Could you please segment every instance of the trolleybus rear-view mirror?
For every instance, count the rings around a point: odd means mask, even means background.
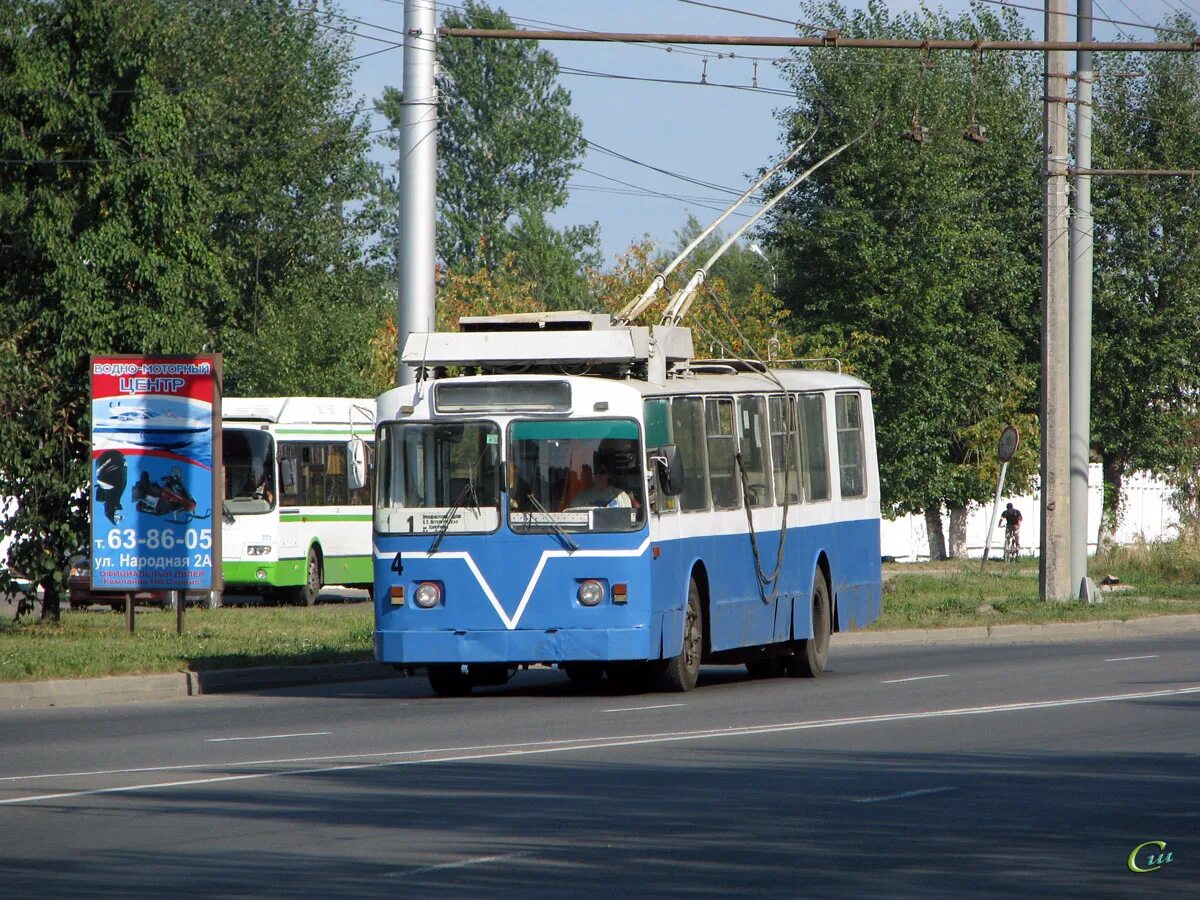
[[[367,483],[367,464],[365,443],[360,437],[353,437],[347,443],[346,447],[347,457],[350,463],[347,470],[347,484],[350,491],[361,490]]]
[[[658,476],[660,486],[663,493],[668,496],[676,496],[682,492],[684,474],[681,456],[677,445],[665,445],[651,451],[650,456]]]

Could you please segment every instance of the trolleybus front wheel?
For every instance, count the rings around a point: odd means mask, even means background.
[[[794,653],[789,662],[789,674],[795,677],[817,677],[824,671],[828,658],[832,619],[829,589],[823,573],[819,571],[815,574],[812,602],[812,637],[794,642]]]
[[[694,688],[697,683],[703,647],[703,615],[701,606],[699,589],[694,579],[689,582],[688,600],[685,612],[683,641],[680,654],[661,663],[655,679],[655,687],[660,690],[672,692],[686,692]]]
[[[431,690],[438,696],[453,697],[465,696],[471,692],[473,685],[473,681],[470,675],[462,670],[461,666],[457,664],[439,664],[427,666],[427,675]]]

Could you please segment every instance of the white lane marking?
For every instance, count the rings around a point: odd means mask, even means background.
[[[862,804],[886,802],[920,796],[942,793],[957,790],[957,788],[948,786],[942,787],[915,790],[881,797],[863,798],[854,799],[853,802]]]
[[[399,872],[386,873],[383,877],[396,878],[405,878],[417,875],[438,871],[458,869],[495,862],[513,859],[532,855],[534,851],[522,851],[513,853],[468,859],[455,862],[435,865]]]
[[[949,674],[935,674],[933,675],[917,676],[905,678],[881,681],[880,684],[890,684],[903,683],[923,680],[936,679],[950,677]]]
[[[606,709],[602,712],[609,713],[632,711],[653,710],[669,708],[685,707],[687,703],[674,703],[672,704],[666,704],[634,707]]]
[[[1114,662],[1136,660],[1158,658],[1157,654],[1152,655],[1136,656],[1127,657],[1106,659],[1105,662]]]
[[[206,739],[206,742],[232,742],[281,739],[311,736],[323,736],[330,735],[331,732],[325,731],[321,732],[295,733],[255,736],[244,736]]]
[[[902,713],[687,731],[569,739],[478,747],[449,748],[258,762],[254,765],[312,762],[336,759],[357,759],[405,755],[428,754],[418,758],[209,777],[168,782],[157,782],[2,799],[0,806],[102,795],[290,776],[321,775],[335,772],[540,755],[553,753],[802,731],[859,725],[884,724],[930,719],[1049,709],[1092,704],[1200,694],[1200,686],[1181,688],[1142,692]],[[210,768],[218,763],[204,765],[185,768]],[[160,772],[186,767],[165,767]],[[227,769],[238,764],[223,764]]]

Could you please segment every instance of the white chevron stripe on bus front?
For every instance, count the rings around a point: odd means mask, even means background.
[[[649,535],[637,548],[621,550],[617,549],[601,550],[547,550],[543,552],[525,589],[514,615],[510,619],[490,585],[479,569],[470,553],[463,551],[449,551],[430,554],[426,552],[401,553],[401,559],[448,560],[463,560],[508,631],[515,630],[520,621],[548,560],[562,558],[637,558],[645,553],[651,542]],[[376,550],[375,556],[380,560],[394,559],[396,555]]]

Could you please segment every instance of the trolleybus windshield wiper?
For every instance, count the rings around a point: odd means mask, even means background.
[[[440,527],[427,553],[431,555],[436,552],[448,531],[464,500],[469,492],[474,495],[474,484],[473,479],[469,479],[463,487]],[[478,502],[477,497],[474,505],[478,510]]]
[[[541,513],[545,516],[545,520],[548,524],[567,547],[570,553],[579,549],[578,545],[573,540],[569,535],[557,522],[553,520],[552,515],[549,511],[533,494],[529,494],[528,498],[532,505]]]

